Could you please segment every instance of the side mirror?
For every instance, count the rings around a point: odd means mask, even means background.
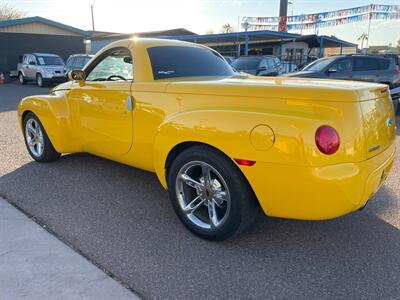
[[[69,80],[84,81],[86,79],[86,75],[84,71],[80,70],[73,70],[69,72],[68,73],[68,78]]]

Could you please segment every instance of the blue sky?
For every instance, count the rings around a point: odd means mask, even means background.
[[[216,33],[220,31],[223,24],[228,23],[237,28],[238,16],[277,16],[279,9],[279,0],[146,0],[95,0],[95,22],[97,30],[120,32],[136,32],[183,27],[200,34],[205,33],[210,30]],[[94,0],[10,0],[5,2],[19,9],[26,11],[28,15],[33,16],[37,15],[48,18],[73,26],[84,29],[91,29],[90,6]],[[341,0],[326,1],[318,0],[292,0],[295,5],[289,7],[289,13],[300,14],[326,11],[353,7],[371,4],[391,4],[400,5],[400,0],[372,1],[355,0],[357,1]],[[379,45],[391,43],[396,44],[400,37],[400,20],[381,20],[372,22],[369,45]],[[368,22],[363,22],[320,29],[320,34],[333,35],[357,43],[357,38],[368,29]]]

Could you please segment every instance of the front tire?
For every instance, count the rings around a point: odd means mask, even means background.
[[[170,200],[177,215],[183,224],[193,233],[208,240],[224,240],[249,228],[254,223],[259,212],[258,203],[252,190],[242,173],[232,160],[211,147],[199,145],[185,150],[174,160],[168,171],[168,188]]]
[[[50,162],[55,160],[59,158],[60,154],[54,148],[43,126],[40,121],[36,115],[32,113],[28,113],[24,118],[23,123],[25,143],[28,151],[31,157],[35,160],[39,162]]]

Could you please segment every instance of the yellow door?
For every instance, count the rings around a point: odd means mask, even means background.
[[[92,153],[105,156],[119,156],[125,154],[130,150],[132,143],[132,113],[131,88],[133,80],[133,72],[131,55],[128,49],[123,47],[108,50],[85,69],[86,75],[86,81],[75,83],[75,87],[69,94],[69,100],[75,104],[77,117],[79,121],[79,125],[80,134],[83,150]]]

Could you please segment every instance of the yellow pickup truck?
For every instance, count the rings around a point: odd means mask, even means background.
[[[383,183],[392,166],[395,153],[395,117],[387,86],[359,82],[277,77],[263,78],[235,72],[225,60],[214,50],[200,45],[164,39],[132,39],[119,41],[108,45],[92,58],[82,70],[74,70],[69,73],[70,81],[55,87],[49,95],[27,97],[20,102],[18,112],[27,148],[33,159],[42,163],[58,159],[62,153],[86,152],[156,173],[160,182],[168,191],[174,210],[184,225],[195,234],[211,240],[221,240],[241,232],[252,224],[261,208],[267,216],[312,220],[334,218],[362,208]]]

